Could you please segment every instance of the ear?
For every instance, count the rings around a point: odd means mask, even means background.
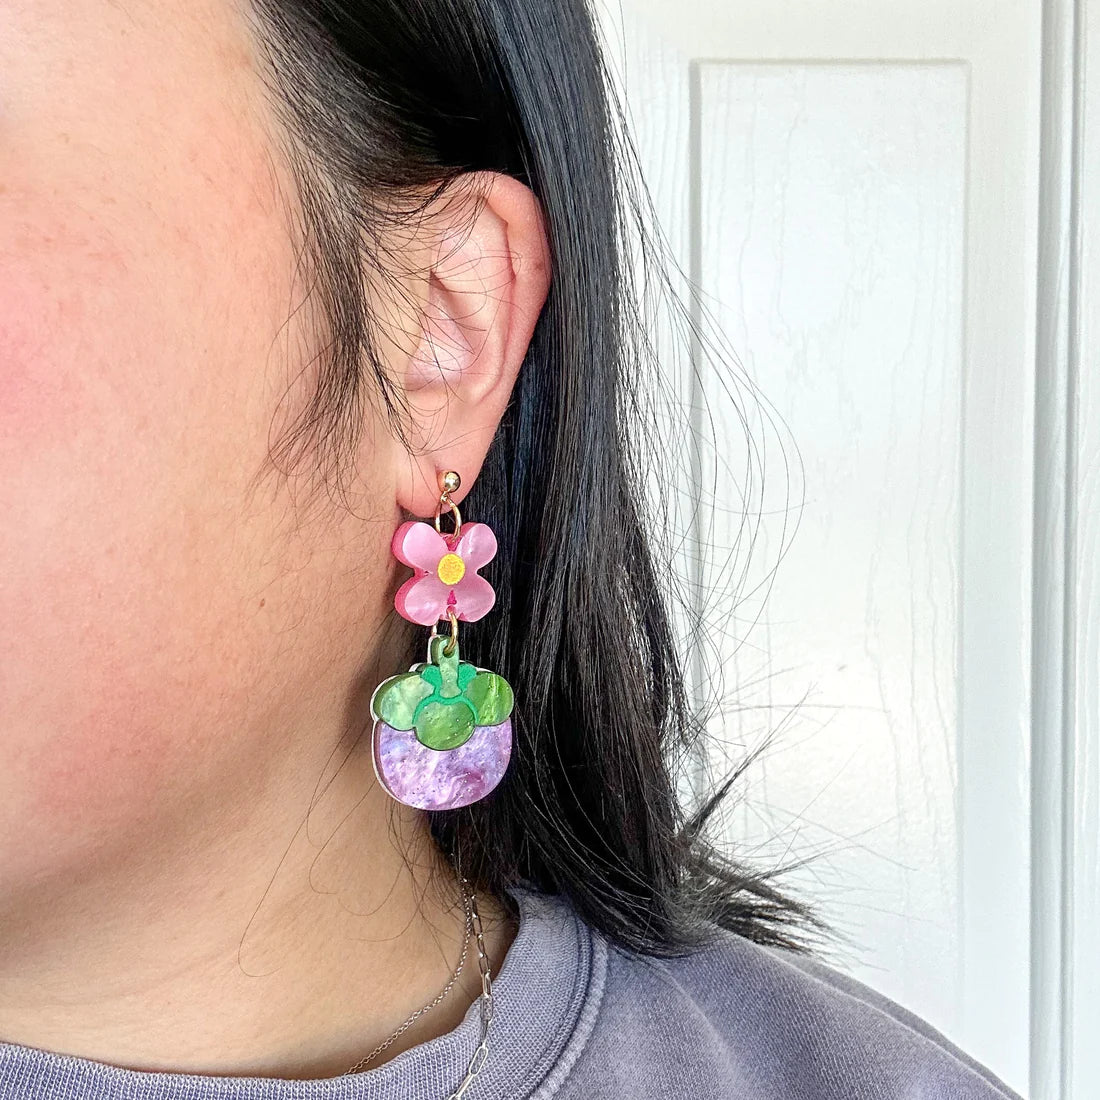
[[[410,417],[408,432],[413,453],[394,440],[396,504],[415,516],[433,515],[439,495],[439,471],[458,471],[463,485],[453,496],[457,503],[474,483],[508,403],[535,326],[550,289],[551,263],[545,220],[538,199],[526,185],[501,173],[472,173],[463,178],[459,198],[451,196],[425,220],[425,238],[417,244],[425,249],[428,261],[418,295],[424,307],[414,329],[415,351],[394,367],[403,386]]]

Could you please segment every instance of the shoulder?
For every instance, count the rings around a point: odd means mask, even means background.
[[[582,1094],[588,1097],[630,1095],[661,1100],[669,1098],[760,1100],[1020,1100],[1007,1086],[914,1013],[818,960],[785,949],[762,946],[732,933],[719,932],[713,943],[678,958],[662,959],[631,954],[609,947],[600,1011],[582,1062],[597,1073],[585,1080],[584,1065],[578,1067]]]

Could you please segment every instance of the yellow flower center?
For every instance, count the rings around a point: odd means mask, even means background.
[[[463,578],[465,571],[465,566],[461,557],[454,553],[447,553],[440,559],[437,569],[437,575],[442,582],[447,585],[455,585]]]

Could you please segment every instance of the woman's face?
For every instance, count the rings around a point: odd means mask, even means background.
[[[227,0],[1,0],[0,5],[0,503],[0,888],[10,900],[31,883],[43,888],[133,850],[172,844],[215,804],[231,816],[274,768],[288,769],[308,750],[308,732],[340,726],[367,645],[368,625],[380,620],[387,604],[388,534],[396,523],[389,468],[380,465],[353,515],[330,506],[310,507],[277,477],[251,486],[291,400],[308,391],[310,348],[288,212],[289,177],[275,150],[246,22]]]

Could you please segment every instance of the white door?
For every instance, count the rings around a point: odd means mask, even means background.
[[[704,630],[686,639],[720,677],[695,686],[714,706],[710,771],[715,777],[777,731],[744,778],[727,833],[739,852],[760,863],[815,858],[786,879],[848,938],[830,960],[922,1015],[1033,1100],[1091,1100],[1100,1095],[1100,811],[1097,517],[1100,512],[1100,316],[1100,8],[1076,2],[1024,0],[607,0],[601,13],[647,179],[678,263],[700,293],[685,291],[696,321],[727,366],[701,353],[669,376],[691,418],[692,437],[654,472],[678,478],[685,546],[680,581],[690,586]]]

